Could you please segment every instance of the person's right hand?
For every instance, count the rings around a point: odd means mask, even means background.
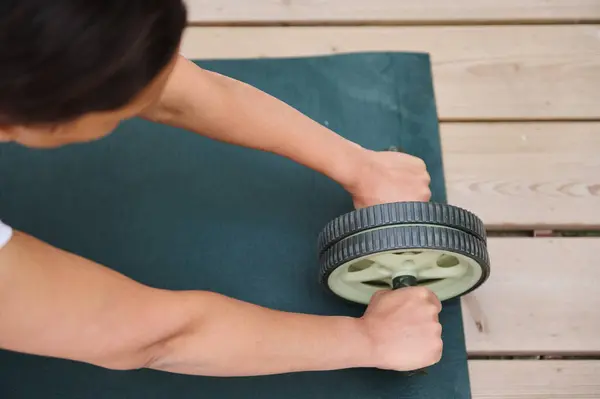
[[[371,350],[375,368],[402,371],[411,371],[427,367],[437,363],[441,360],[443,345],[441,337],[442,327],[439,321],[439,313],[442,307],[440,301],[434,293],[423,287],[412,287],[391,291],[381,291],[374,295],[368,308],[360,321],[365,329],[372,346]]]

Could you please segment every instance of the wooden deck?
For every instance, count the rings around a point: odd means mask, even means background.
[[[474,399],[600,398],[600,263],[600,235],[589,237],[591,231],[600,231],[600,0],[260,0],[187,0],[191,11],[190,24],[181,51],[191,58],[230,58],[309,55],[374,50],[418,51],[431,53],[440,116],[449,201],[472,210],[483,218],[489,229],[493,276],[484,287],[463,299],[464,317]]]

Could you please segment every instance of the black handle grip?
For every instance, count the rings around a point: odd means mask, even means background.
[[[418,281],[416,277],[409,275],[405,276],[400,276],[393,279],[392,282],[393,290],[410,287],[416,286]]]

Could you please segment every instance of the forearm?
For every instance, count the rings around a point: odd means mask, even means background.
[[[344,185],[348,185],[354,174],[352,167],[365,150],[316,122],[279,100],[253,87],[221,75],[203,70],[187,60],[180,59],[160,105],[150,118],[192,131],[217,140],[279,154],[328,176]]]
[[[369,365],[370,344],[360,321],[354,318],[315,316],[275,311],[213,293],[201,291],[179,292],[156,289],[142,285],[101,265],[55,248],[22,233],[16,233],[10,243],[0,251],[0,347],[15,351],[85,362],[108,368],[125,370],[143,368],[150,368],[179,373],[218,376],[258,375],[299,371],[326,370]]]
[[[161,370],[178,373],[217,376],[241,376],[274,374],[303,371],[318,371],[370,366],[370,344],[359,320],[345,317],[327,317],[275,311],[208,292],[189,292],[178,294],[179,308],[189,309],[191,322],[182,331],[165,342],[159,351],[160,355],[150,367]]]

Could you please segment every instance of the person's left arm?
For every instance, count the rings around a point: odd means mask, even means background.
[[[426,201],[430,199],[429,178],[424,161],[406,154],[376,152],[364,148],[344,138],[281,101],[249,85],[217,73],[205,70],[183,57],[179,57],[159,104],[145,113],[144,117],[153,121],[185,129],[224,142],[278,154],[326,175],[339,183],[352,194],[358,207],[393,201]]]

